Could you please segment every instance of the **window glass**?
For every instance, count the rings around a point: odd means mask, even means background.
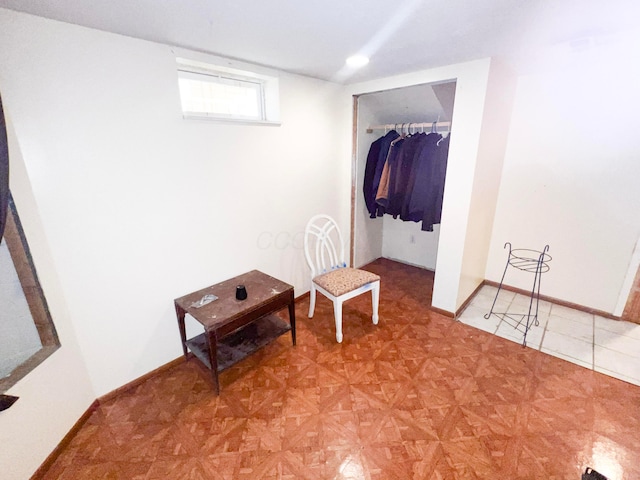
[[[183,113],[187,116],[193,115],[220,118],[261,121],[266,120],[264,108],[264,93],[263,82],[258,79],[245,79],[228,74],[204,73],[185,70],[182,66],[179,70],[179,87]]]
[[[15,204],[9,195],[9,206],[6,226],[0,248],[0,317],[0,384],[0,393],[4,392],[37,366],[56,350],[60,344],[43,292],[41,288]]]

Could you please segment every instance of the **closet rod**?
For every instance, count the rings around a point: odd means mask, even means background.
[[[451,122],[433,122],[411,123],[406,122],[404,123],[400,123],[379,125],[375,125],[369,126],[366,130],[367,133],[373,133],[374,130],[392,130],[398,128],[403,128],[405,127],[409,129],[414,128],[432,128],[435,123],[436,128],[441,127],[451,127]]]

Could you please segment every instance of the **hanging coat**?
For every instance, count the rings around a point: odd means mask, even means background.
[[[433,162],[435,157],[435,153],[438,148],[437,142],[443,138],[439,133],[430,133],[426,137],[419,152],[418,156],[414,163],[414,167],[410,175],[409,183],[411,184],[411,189],[410,193],[405,200],[403,207],[403,219],[420,223],[423,219],[425,209],[427,209],[431,196],[431,183],[433,180]]]
[[[389,192],[388,194],[389,202],[386,212],[396,218],[401,215],[406,196],[410,195],[409,184],[410,174],[417,156],[421,150],[423,141],[425,140],[427,135],[423,133],[419,133],[410,136],[405,139],[399,152],[395,163],[390,173]]]
[[[371,218],[375,218],[377,213],[376,197],[384,165],[386,161],[390,146],[392,141],[400,136],[394,129],[372,143],[367,158],[365,169],[363,190],[366,206]]]
[[[436,149],[432,165],[432,179],[429,185],[429,191],[427,197],[427,207],[424,211],[421,230],[425,231],[433,231],[433,225],[440,224],[441,220],[446,173],[448,157],[449,143],[451,134],[440,142]]]
[[[402,148],[402,145],[405,140],[401,136],[392,141],[389,150],[386,161],[383,168],[376,196],[377,210],[377,215],[381,216],[386,213],[389,202],[389,189],[391,177],[391,173],[395,166],[397,158]]]

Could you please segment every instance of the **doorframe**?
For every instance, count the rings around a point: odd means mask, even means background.
[[[351,164],[351,178],[350,225],[350,267],[354,269],[355,255],[355,241],[356,219],[356,198],[357,180],[356,176],[357,168],[357,142],[358,134],[357,130],[358,124],[358,105],[359,95],[352,95],[352,100],[353,104],[352,109],[352,141]]]
[[[634,283],[632,287],[631,291],[629,295],[622,315],[622,319],[631,322],[635,323],[640,324],[640,267],[639,267],[635,277]]]
[[[615,310],[614,315],[619,317],[624,320],[640,324],[640,237],[635,245],[629,265],[628,270],[623,283]]]

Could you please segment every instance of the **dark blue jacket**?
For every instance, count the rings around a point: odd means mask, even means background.
[[[371,218],[376,218],[377,206],[375,200],[383,168],[386,161],[390,145],[393,140],[400,136],[394,129],[372,143],[367,158],[365,169],[363,191],[367,208]]]

